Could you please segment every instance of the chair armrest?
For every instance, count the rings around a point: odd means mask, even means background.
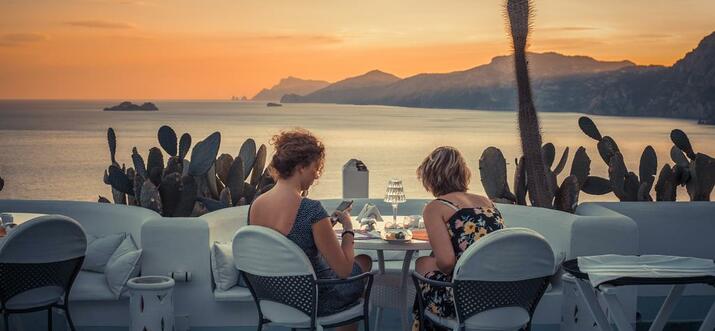
[[[420,274],[415,271],[412,272],[412,277],[416,284],[417,285],[420,283],[425,283],[430,285],[434,287],[440,287],[449,288],[453,287],[453,283],[449,282],[438,281],[429,279]]]
[[[343,279],[318,279],[315,281],[317,286],[344,284],[362,280],[367,279],[364,290],[363,295],[363,307],[364,311],[363,313],[366,319],[369,313],[371,288],[372,288],[373,281],[374,275],[378,273],[377,269],[369,272],[365,272],[361,274]]]
[[[319,286],[329,285],[333,285],[349,283],[361,280],[367,278],[371,281],[375,275],[376,271],[372,271],[370,272],[365,272],[361,274],[343,279],[317,279],[315,283]]]

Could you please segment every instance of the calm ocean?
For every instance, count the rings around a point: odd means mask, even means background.
[[[250,137],[267,145],[271,136],[283,129],[295,127],[308,128],[323,140],[327,148],[326,172],[309,194],[314,198],[340,197],[342,190],[341,177],[342,165],[353,157],[365,162],[370,172],[370,197],[383,197],[387,180],[394,177],[403,179],[407,198],[429,197],[416,179],[415,169],[426,155],[436,146],[449,145],[459,148],[467,159],[473,173],[471,189],[476,192],[484,192],[479,179],[478,158],[487,146],[499,146],[509,163],[508,168],[511,183],[514,161],[520,151],[515,112],[507,112],[318,104],[287,104],[282,107],[266,107],[264,103],[217,101],[156,101],[159,112],[103,112],[101,108],[118,103],[122,100],[73,101],[0,101],[0,174],[5,180],[5,188],[0,194],[1,199],[52,199],[96,201],[98,195],[111,197],[109,187],[102,182],[102,173],[110,162],[106,139],[106,129],[113,126],[118,136],[117,160],[131,166],[131,150],[135,145],[146,158],[148,148],[159,145],[155,134],[160,126],[166,124],[172,126],[178,134],[189,132],[195,143],[216,130],[222,133],[220,153],[229,153],[235,156],[244,140]],[[639,159],[643,149],[648,143],[656,149],[660,166],[669,161],[670,130],[677,127],[687,132],[696,151],[715,155],[715,127],[697,125],[691,120],[592,116],[603,134],[612,136],[620,146],[630,170],[637,172]],[[585,146],[592,161],[592,174],[607,177],[607,168],[596,152],[596,142],[581,133],[577,125],[578,113],[540,113],[544,141],[555,143],[557,150],[557,161],[566,146],[570,147],[572,156],[579,146]],[[616,199],[613,195],[592,196],[582,193],[580,201]],[[679,200],[687,199],[685,193],[680,191]],[[570,160],[564,173],[570,169]]]

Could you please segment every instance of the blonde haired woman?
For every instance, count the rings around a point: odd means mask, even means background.
[[[451,282],[453,269],[458,259],[467,248],[486,234],[504,228],[502,217],[490,199],[467,192],[471,173],[459,151],[452,147],[444,146],[437,148],[427,156],[417,170],[417,175],[423,185],[436,199],[426,205],[423,216],[428,236],[433,252],[432,256],[421,257],[416,262],[416,271],[427,278],[439,281]],[[422,286],[420,291],[427,309],[438,316],[449,318],[455,318],[452,289],[436,288]],[[421,322],[425,323],[424,329],[430,330],[436,327],[418,319],[418,305],[415,303],[415,322],[412,330],[419,330]]]

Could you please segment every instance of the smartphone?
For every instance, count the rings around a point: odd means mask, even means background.
[[[345,200],[341,202],[336,209],[336,211],[340,211],[340,212],[344,211],[350,207],[353,203],[353,200]],[[330,219],[332,224],[335,225],[338,221],[337,217],[331,216]]]
[[[341,202],[336,209],[338,211],[343,211],[350,207],[353,203],[353,200],[345,200]]]

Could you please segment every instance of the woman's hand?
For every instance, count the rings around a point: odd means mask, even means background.
[[[350,215],[351,208],[347,208],[346,210],[342,211],[335,211],[332,216],[338,219],[338,222],[340,222],[344,230],[348,230],[352,231],[353,227],[352,225],[352,221]]]

